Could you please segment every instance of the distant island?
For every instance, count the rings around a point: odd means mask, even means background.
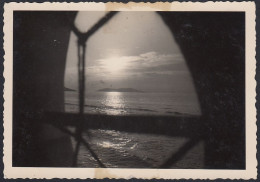
[[[116,89],[112,88],[104,88],[97,91],[102,92],[144,92],[142,91],[131,88],[120,88]]]
[[[64,91],[77,91],[69,88],[64,87]]]

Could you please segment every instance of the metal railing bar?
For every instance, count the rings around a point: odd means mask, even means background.
[[[77,138],[76,134],[63,127],[59,127],[58,125],[54,125],[55,127],[59,129],[63,132],[67,134],[68,134],[73,137],[77,140],[77,139],[81,140],[81,142],[89,151],[95,160],[96,160],[100,167],[106,168],[105,167],[105,165],[101,162],[99,158],[96,154],[92,149],[88,143],[88,142],[85,141],[84,138],[80,137],[81,138]],[[78,145],[78,142],[77,143]]]
[[[103,129],[114,130],[124,132],[150,134],[148,133],[169,136],[175,136],[192,137],[202,135],[206,121],[204,122],[203,118],[197,117],[193,117],[159,116],[116,116],[104,115],[84,114],[84,121],[81,126],[84,129]],[[65,126],[71,126],[75,127],[79,125],[80,121],[80,115],[73,113],[52,113],[46,113],[46,118],[41,121],[56,125]]]
[[[170,166],[176,163],[176,162],[181,160],[187,153],[190,149],[191,149],[201,141],[201,138],[194,138],[189,140],[175,153],[165,162],[159,167],[162,168],[167,168],[172,167]]]

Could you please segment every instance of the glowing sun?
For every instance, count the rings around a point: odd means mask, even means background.
[[[102,61],[101,65],[102,63],[103,68],[111,72],[112,73],[117,73],[121,72],[125,69],[127,65],[127,61],[123,59],[122,59],[119,57],[113,57],[111,58],[110,58],[102,60]]]

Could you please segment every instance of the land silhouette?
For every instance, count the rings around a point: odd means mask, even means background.
[[[71,91],[75,92],[77,90],[75,90],[68,88],[64,87],[64,91]]]
[[[131,88],[117,88],[119,89],[111,88],[105,88],[97,90],[100,92],[144,92],[142,91]]]

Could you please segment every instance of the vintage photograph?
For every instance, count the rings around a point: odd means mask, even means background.
[[[85,170],[89,168],[112,169],[173,169],[234,170],[243,171],[247,169],[246,148],[247,144],[246,125],[247,95],[246,82],[246,36],[246,11],[158,11],[78,10],[51,10],[14,10],[12,16],[12,94],[11,159],[11,167],[26,168],[69,168]]]

